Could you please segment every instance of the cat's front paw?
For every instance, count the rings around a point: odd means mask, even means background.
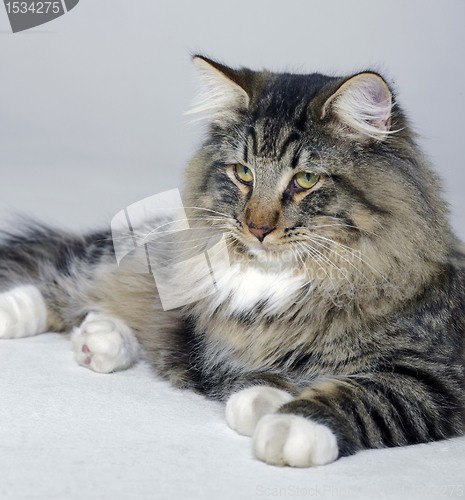
[[[129,327],[120,320],[106,315],[95,313],[90,313],[79,327],[75,327],[71,335],[75,357],[79,364],[100,373],[107,373],[128,368],[137,360],[140,348],[136,338]]]
[[[265,415],[276,411],[280,406],[291,401],[294,397],[287,392],[276,388],[263,386],[256,386],[244,389],[232,395],[229,399],[226,406],[226,421],[229,427],[234,430],[239,434],[247,436],[252,436],[258,421]]]
[[[47,315],[46,306],[45,302],[39,289],[33,285],[22,285],[0,294],[0,338],[8,339],[32,336],[45,331]]]
[[[324,465],[335,461],[338,456],[338,447],[336,438],[332,431],[325,425],[319,424],[300,416],[287,414],[271,414],[263,417],[259,422],[253,436],[253,445],[255,457],[269,464],[282,466],[305,467]]]

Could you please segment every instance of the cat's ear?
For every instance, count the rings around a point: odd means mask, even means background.
[[[234,115],[238,110],[247,108],[249,103],[250,98],[247,88],[253,73],[249,70],[234,70],[200,55],[195,55],[193,58],[194,65],[201,79],[203,86],[203,91],[194,104],[194,108],[188,114],[206,112],[215,115],[219,114],[224,115]]]
[[[364,142],[371,140],[384,141],[391,133],[392,95],[387,83],[377,73],[365,72],[354,76],[345,81],[324,103],[321,109],[320,119],[329,120],[336,131],[352,139]]]

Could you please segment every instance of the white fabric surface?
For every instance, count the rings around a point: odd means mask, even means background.
[[[278,468],[261,463],[252,457],[250,439],[236,435],[224,422],[224,405],[187,391],[177,390],[155,377],[148,366],[142,362],[127,371],[106,375],[97,374],[78,366],[74,361],[69,341],[64,335],[49,333],[30,338],[0,341],[0,499],[5,500],[45,500],[196,499],[313,498],[446,498],[452,493],[452,485],[465,485],[465,438],[402,448],[366,451],[326,466],[313,469]],[[430,495],[420,495],[419,487],[431,486]]]

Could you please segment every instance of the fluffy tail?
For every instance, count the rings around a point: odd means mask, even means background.
[[[116,265],[110,230],[82,236],[78,236],[59,231],[29,221],[18,230],[13,232],[3,232],[0,242],[0,310],[4,310],[0,317],[4,331],[8,325],[16,324],[16,329],[11,330],[9,335],[14,337],[31,335],[47,329],[57,331],[69,330],[72,326],[80,322],[91,308],[89,290],[103,264]]]

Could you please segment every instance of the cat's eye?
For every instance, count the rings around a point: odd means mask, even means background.
[[[296,183],[300,188],[305,189],[309,189],[315,185],[318,181],[319,179],[319,175],[313,173],[305,172],[300,172],[296,174],[294,178]]]
[[[253,181],[253,174],[251,170],[247,167],[241,164],[238,163],[234,165],[234,172],[237,179],[242,182],[248,185],[251,185]]]

